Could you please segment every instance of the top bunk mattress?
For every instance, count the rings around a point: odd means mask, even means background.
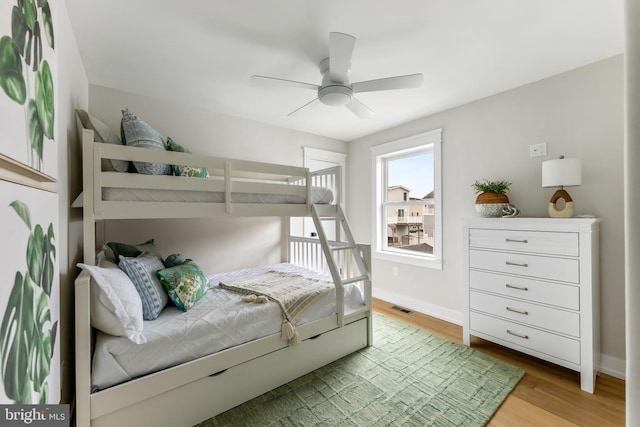
[[[152,321],[144,321],[143,334],[147,343],[136,344],[124,337],[116,337],[97,331],[92,366],[92,390],[97,391],[154,372],[184,363],[238,345],[260,338],[280,333],[282,328],[282,313],[277,303],[254,304],[241,301],[241,294],[225,290],[218,286],[220,282],[245,278],[273,270],[299,274],[306,277],[331,280],[325,275],[290,264],[282,263],[275,265],[217,274],[209,276],[210,285],[208,291],[198,303],[187,312],[180,311],[173,305],[167,306],[158,318]],[[330,293],[307,308],[296,325],[300,325],[336,314],[336,296],[334,288]],[[350,284],[345,287],[345,313],[358,309],[365,303],[358,285]]]
[[[134,189],[110,187],[104,188],[102,193],[104,201],[132,201],[155,202],[181,202],[224,203],[225,196],[224,192],[207,191],[188,191],[153,189]],[[293,194],[238,193],[231,192],[231,203],[276,204],[306,204],[306,197]],[[323,187],[311,187],[311,204],[330,204],[333,200],[333,194],[331,189]]]

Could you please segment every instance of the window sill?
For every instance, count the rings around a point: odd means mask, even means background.
[[[414,256],[406,254],[401,254],[383,251],[374,251],[371,258],[392,262],[405,264],[428,268],[442,270],[442,260],[437,258],[420,256]]]

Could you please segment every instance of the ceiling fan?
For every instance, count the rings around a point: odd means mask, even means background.
[[[319,102],[329,106],[345,106],[360,118],[371,117],[374,113],[371,109],[354,97],[355,93],[420,87],[423,81],[423,77],[421,73],[350,83],[349,78],[351,63],[351,58],[356,39],[353,35],[337,32],[330,32],[330,48],[329,57],[322,60],[319,65],[323,81],[320,85],[254,74],[251,78],[267,80],[276,83],[317,91],[317,97],[287,115],[293,115],[310,106]]]

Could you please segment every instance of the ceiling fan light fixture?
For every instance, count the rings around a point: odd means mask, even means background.
[[[353,91],[350,87],[341,85],[330,85],[332,86],[321,87],[318,91],[318,97],[321,102],[326,105],[331,106],[342,106],[346,105],[350,103],[353,95]]]

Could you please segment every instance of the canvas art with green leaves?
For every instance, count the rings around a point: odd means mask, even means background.
[[[54,140],[55,108],[55,50],[54,21],[52,11],[53,4],[46,0],[16,0],[14,4],[8,0],[3,0],[0,4],[0,89],[0,106],[3,112],[0,122],[0,128],[4,129],[0,137],[0,153],[12,159],[53,177],[57,176],[57,159]]]
[[[16,404],[47,404],[48,385],[47,380],[50,372],[57,331],[57,321],[53,322],[49,305],[54,281],[56,256],[55,237],[52,222],[45,229],[39,224],[32,225],[29,207],[17,199],[9,205],[21,219],[30,231],[25,257],[26,265],[25,271],[17,271],[0,327],[0,371],[6,395]]]
[[[56,236],[57,214],[46,207],[57,200],[57,195],[6,182],[0,181],[0,209],[0,231],[5,239],[5,248],[0,249],[3,262],[3,270],[0,274],[0,309],[5,311],[1,314],[0,333],[0,373],[5,399],[0,392],[0,403],[33,404],[43,404],[55,402],[59,399],[59,357],[56,343],[59,330],[57,301],[59,297]]]
[[[0,283],[0,403],[31,404],[59,403],[60,399],[60,352],[57,337],[59,330],[59,283],[56,246],[58,219],[58,194],[16,183],[22,178],[12,178],[10,183],[0,172],[0,256],[1,261]],[[55,19],[58,2],[45,0],[1,0],[0,5],[0,126],[0,168],[6,165],[20,165],[28,177],[33,169],[54,179],[57,175],[58,154],[55,139],[55,98],[57,59],[55,49]]]

